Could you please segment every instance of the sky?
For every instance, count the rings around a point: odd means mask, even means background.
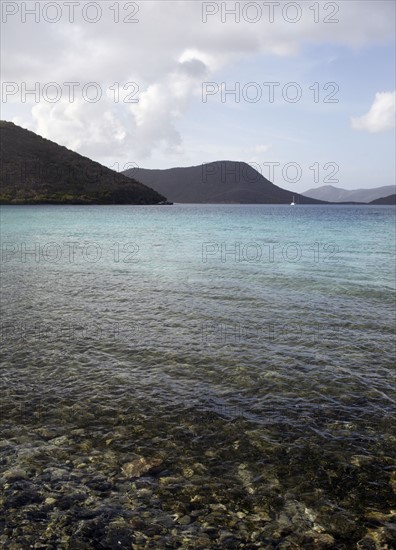
[[[143,168],[165,168],[196,165],[217,160],[246,161],[279,186],[298,192],[325,185],[354,189],[392,185],[395,180],[395,2],[391,0],[368,0],[254,2],[146,1],[141,2],[91,1],[61,1],[21,2],[2,0],[2,60],[1,119],[9,120],[118,171],[135,166]]]

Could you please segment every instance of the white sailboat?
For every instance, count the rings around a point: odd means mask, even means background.
[[[293,199],[291,203],[289,204],[293,206],[295,205],[295,199],[293,194]]]

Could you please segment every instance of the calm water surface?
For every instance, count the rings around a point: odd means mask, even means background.
[[[314,548],[391,548],[396,539],[395,516],[396,465],[395,392],[395,209],[391,207],[227,206],[176,205],[171,207],[6,206],[1,208],[2,270],[2,329],[0,483],[4,515],[0,523],[0,541],[3,548]]]

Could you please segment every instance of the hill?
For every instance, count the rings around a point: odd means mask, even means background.
[[[136,168],[122,172],[128,176],[132,176],[152,187],[171,201],[179,203],[228,203],[251,204],[290,204],[294,195],[296,204],[319,204],[323,202],[281,188],[273,184],[247,163],[230,161],[217,161],[212,163],[204,164],[197,166],[166,169],[148,169]]]
[[[310,197],[320,200],[337,203],[340,202],[346,202],[369,203],[374,200],[390,195],[396,192],[396,186],[392,185],[379,187],[377,188],[349,190],[335,187],[330,185],[327,185],[316,188],[307,190],[302,195]]]
[[[7,121],[0,121],[0,202],[4,204],[39,204],[43,203],[66,204],[156,204],[166,199],[162,195],[137,181],[129,178],[34,133]]]
[[[393,194],[388,196],[380,198],[370,202],[370,204],[375,205],[396,205],[396,194]]]

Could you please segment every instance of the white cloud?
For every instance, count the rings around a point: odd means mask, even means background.
[[[355,48],[384,40],[393,36],[394,2],[369,0],[364,2],[338,2],[340,10],[336,16],[339,20],[337,24],[315,23],[314,14],[307,3],[302,2],[303,16],[298,23],[289,23],[278,17],[287,1],[280,1],[274,24],[263,18],[260,22],[234,24],[229,20],[222,24],[220,13],[208,18],[206,25],[202,21],[202,3],[188,1],[158,2],[140,1],[139,24],[114,23],[114,6],[119,3],[101,2],[103,16],[97,24],[88,23],[80,17],[84,1],[78,3],[75,23],[62,20],[55,24],[42,21],[36,24],[30,15],[25,23],[21,23],[20,13],[9,18],[3,29],[2,46],[2,81],[35,83],[62,82],[81,82],[80,89],[87,82],[98,82],[104,92],[116,83],[138,82],[140,100],[139,104],[115,103],[110,94],[105,93],[98,104],[85,103],[80,96],[72,105],[64,101],[54,104],[46,102],[31,103],[30,119],[24,115],[25,125],[49,138],[103,162],[118,155],[131,160],[169,151],[178,153],[184,144],[180,122],[188,108],[191,97],[200,95],[202,82],[215,80],[220,71],[256,56],[296,56],[306,44],[333,44]],[[17,93],[3,108],[3,117],[12,112],[13,117],[18,99]],[[129,11],[124,8],[119,11],[122,19]],[[321,12],[321,17],[331,15],[328,10]]]
[[[366,131],[372,133],[377,133],[392,129],[395,127],[396,106],[396,91],[394,92],[382,92],[376,93],[374,101],[368,113],[360,117],[352,117],[351,120],[352,128],[359,131]]]
[[[74,102],[68,102],[68,94],[55,104],[45,100],[33,105],[31,111],[32,123],[17,117],[12,117],[15,123],[34,130],[40,135],[88,156],[108,164],[118,161],[136,162],[137,159],[147,159],[151,154],[153,149],[159,149],[167,153],[179,153],[182,142],[182,138],[176,127],[176,122],[181,118],[193,91],[204,79],[208,69],[202,60],[189,56],[176,64],[174,70],[142,91],[131,89],[124,91],[122,85],[119,86],[120,102],[114,103],[114,91],[108,85],[99,102],[94,103],[84,101],[81,92],[81,87],[77,87]],[[123,103],[124,96],[136,91],[132,99],[138,99],[138,103]]]

